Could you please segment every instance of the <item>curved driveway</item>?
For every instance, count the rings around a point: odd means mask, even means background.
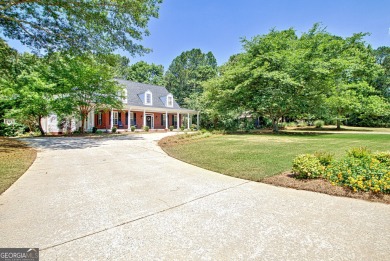
[[[225,176],[184,163],[169,157],[157,146],[156,141],[165,134],[133,135],[102,139],[68,138],[43,138],[27,139],[32,144],[39,149],[38,157],[28,171],[10,188],[0,196],[0,247],[40,247],[41,260],[255,260],[388,260],[390,253],[390,205],[369,202],[271,186]]]

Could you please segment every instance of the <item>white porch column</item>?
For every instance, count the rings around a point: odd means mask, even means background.
[[[177,129],[180,129],[180,124],[179,126],[180,122],[180,116],[178,111],[177,113]]]
[[[144,109],[143,114],[143,126],[141,127],[145,127],[146,125],[146,113]]]
[[[166,126],[165,126],[167,130],[168,128],[168,124],[169,120],[168,115],[168,113],[167,110],[165,114]]]
[[[188,112],[187,117],[187,129],[190,129],[190,115]]]
[[[131,125],[130,117],[131,119],[131,112],[129,108],[128,111],[128,121],[127,126],[128,124],[128,130],[132,129],[131,128],[130,123]]]
[[[112,129],[113,125],[113,109],[111,109],[111,114],[110,125],[110,129]]]
[[[197,128],[199,131],[200,123],[200,114],[198,110],[197,115]]]
[[[91,112],[91,130],[94,126],[95,128],[95,114],[93,109]]]

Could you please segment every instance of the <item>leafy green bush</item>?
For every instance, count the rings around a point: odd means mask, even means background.
[[[100,130],[97,130],[96,133],[97,134],[101,134],[104,133]]]
[[[196,124],[192,124],[190,127],[191,132],[192,131],[197,129],[197,125]]]
[[[115,127],[116,126],[112,127],[112,133],[116,133],[117,132],[117,128]]]
[[[295,122],[290,122],[286,124],[288,125],[286,126],[291,127],[297,127],[297,123]]]
[[[175,126],[169,126],[169,130],[172,131],[173,131],[174,127]]]
[[[285,129],[288,125],[288,123],[284,122],[280,122],[282,123],[278,123],[278,128],[281,129]]]
[[[342,159],[337,161],[333,160],[333,154],[321,152],[314,155],[306,154],[297,156],[293,162],[293,172],[296,176],[296,178],[309,178],[322,177],[330,181],[333,185],[337,185],[347,187],[355,191],[370,191],[376,193],[380,192],[385,193],[390,193],[390,152],[379,152],[372,154],[366,147],[361,147],[357,148],[353,148],[347,151],[347,156]]]
[[[314,124],[316,128],[322,128],[324,125],[324,121],[322,120],[317,120],[313,122],[315,123]]]
[[[379,161],[379,162],[384,164],[390,167],[390,151],[386,151],[388,152],[378,152],[373,154],[372,156]]]
[[[356,147],[358,148],[353,148],[347,151],[347,156],[360,159],[362,158],[366,158],[371,156],[371,152],[368,148],[364,147]]]
[[[334,154],[326,152],[316,152],[315,151],[314,156],[320,161],[321,165],[325,166],[325,167],[331,164],[334,159]]]
[[[297,125],[299,127],[306,127],[309,125],[304,121],[299,121]]]
[[[180,131],[184,131],[185,128],[184,125],[181,125],[180,129],[182,130]]]
[[[24,125],[16,123],[14,124],[9,125],[2,123],[0,123],[0,136],[12,137],[20,135],[24,133],[26,128]]]
[[[390,167],[371,156],[359,158],[349,156],[331,165],[326,171],[325,177],[335,185],[339,185],[351,188],[354,191],[370,191],[375,192],[390,193]]]
[[[131,128],[131,132],[134,132],[136,128],[135,126],[133,126],[129,127]]]
[[[322,166],[319,160],[316,156],[309,154],[301,154],[303,155],[298,155],[293,161],[293,166],[292,170],[295,175],[296,178],[301,179],[316,178],[320,177],[322,173],[325,168],[326,167]]]
[[[143,127],[144,131],[148,132],[150,128],[148,127],[150,126],[145,126]]]

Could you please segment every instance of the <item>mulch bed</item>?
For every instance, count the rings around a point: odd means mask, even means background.
[[[328,194],[330,195],[337,196],[347,197],[383,203],[390,204],[390,195],[386,194],[373,193],[365,192],[354,192],[350,189],[338,186],[334,186],[328,181],[323,179],[319,179],[301,180],[294,178],[294,173],[286,172],[279,175],[274,176],[263,179],[261,182],[278,186],[310,191]]]

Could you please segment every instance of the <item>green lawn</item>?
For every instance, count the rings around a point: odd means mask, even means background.
[[[2,193],[16,181],[28,169],[35,159],[37,154],[35,150],[26,146],[23,142],[14,139],[4,138],[0,137],[0,194]]]
[[[344,155],[346,150],[355,147],[364,146],[374,151],[385,151],[390,150],[390,135],[386,134],[329,134],[307,135],[303,134],[291,135],[270,135],[214,135],[208,138],[193,140],[186,142],[177,143],[172,142],[160,143],[165,151],[170,155],[176,158],[200,167],[228,175],[256,181],[259,181],[265,177],[272,176],[291,169],[293,159],[296,155],[304,153],[313,153],[317,151],[323,151],[335,153],[336,158]]]

